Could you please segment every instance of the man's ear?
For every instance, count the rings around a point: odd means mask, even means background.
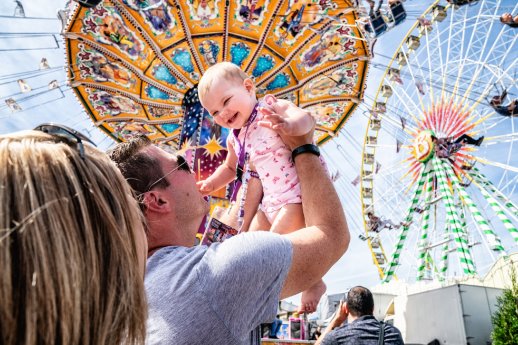
[[[344,303],[343,303],[342,307],[344,312],[347,314],[349,314],[349,310],[346,302]]]
[[[244,87],[245,87],[248,92],[254,92],[255,94],[255,85],[251,78],[246,78],[243,82]]]
[[[153,190],[145,193],[143,201],[145,205],[148,212],[165,213],[170,211],[170,205],[167,199],[165,199],[160,191]]]

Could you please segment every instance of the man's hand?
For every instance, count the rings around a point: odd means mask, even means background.
[[[321,345],[326,335],[336,328],[342,325],[345,320],[347,319],[349,312],[347,307],[344,301],[340,301],[340,303],[337,309],[336,313],[324,331],[317,340],[314,345]]]
[[[331,326],[332,324],[332,329],[333,329],[340,326],[347,318],[349,313],[345,303],[344,301],[340,301],[340,303],[337,309],[337,311],[330,323]]]
[[[260,126],[272,129],[278,133],[286,144],[292,149],[305,144],[311,144],[313,141],[313,135],[316,121],[308,112],[296,106],[291,102],[281,99],[277,99],[272,95],[266,95],[263,101],[264,105],[259,107],[259,110],[264,116],[263,120],[258,122]]]

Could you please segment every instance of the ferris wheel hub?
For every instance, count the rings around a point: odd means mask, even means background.
[[[413,144],[413,148],[412,153],[416,160],[422,163],[425,163],[432,158],[435,151],[435,144],[432,137],[435,137],[435,133],[431,129],[427,129],[420,132],[416,137]]]

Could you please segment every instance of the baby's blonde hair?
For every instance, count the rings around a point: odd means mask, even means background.
[[[249,77],[241,68],[233,63],[229,62],[221,62],[212,66],[206,70],[199,82],[198,87],[198,93],[200,101],[203,105],[203,100],[210,91],[213,81],[220,78],[242,82]]]
[[[0,136],[0,289],[0,344],[12,345],[91,344],[144,344],[147,309],[142,272],[137,253],[136,234],[143,221],[139,208],[130,188],[114,164],[103,153],[85,144],[85,158],[80,157],[77,146],[41,132],[30,131]]]

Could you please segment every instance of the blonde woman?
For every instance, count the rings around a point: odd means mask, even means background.
[[[0,344],[18,344],[143,344],[145,339],[146,302],[143,282],[147,244],[140,211],[128,185],[112,162],[101,152],[85,143],[85,137],[69,128],[47,124],[39,127],[40,131],[30,131],[0,136]]]

